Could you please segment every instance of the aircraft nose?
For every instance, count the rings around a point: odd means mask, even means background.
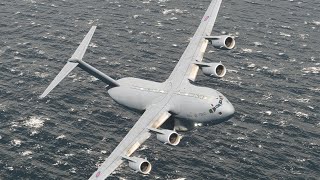
[[[228,99],[224,97],[224,100],[222,108],[220,113],[218,114],[220,115],[222,120],[224,121],[228,120],[233,117],[234,113],[235,113],[235,109],[233,105],[228,101]]]
[[[224,119],[231,119],[229,118],[233,117],[234,113],[235,113],[235,109],[233,105],[229,102],[227,103],[226,103],[223,112],[224,110],[223,115],[224,113]]]

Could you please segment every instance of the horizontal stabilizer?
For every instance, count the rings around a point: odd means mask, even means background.
[[[82,41],[77,49],[67,63],[55,78],[51,83],[40,97],[41,98],[43,98],[55,88],[68,74],[79,64],[78,61],[82,60],[83,57],[88,46],[96,28],[96,26],[92,26],[90,30]]]
[[[92,26],[90,30],[85,37],[74,53],[70,59],[71,60],[82,60],[83,57],[90,42],[95,31],[97,26]]]
[[[44,98],[49,93],[70,73],[78,64],[78,63],[71,62],[67,62],[67,63],[60,72],[50,84],[40,97],[40,98]]]

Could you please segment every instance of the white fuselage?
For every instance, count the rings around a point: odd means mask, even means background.
[[[234,113],[234,108],[227,98],[217,91],[213,89],[204,87],[200,87],[190,84],[190,83],[182,88],[174,89],[163,85],[166,83],[161,83],[145,80],[134,78],[124,78],[117,81],[120,85],[119,87],[115,87],[108,90],[109,95],[117,102],[120,104],[134,109],[143,111],[150,105],[168,96],[171,96],[169,101],[170,113],[175,117],[195,122],[207,122],[212,121],[221,122],[229,119]]]

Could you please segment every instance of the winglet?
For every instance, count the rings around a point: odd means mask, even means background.
[[[43,98],[47,96],[63,79],[80,63],[76,62],[82,60],[82,59],[91,40],[93,35],[96,28],[96,26],[92,26],[90,30],[85,37],[70,59],[69,59],[67,63],[55,78],[50,84],[40,97],[41,98]]]

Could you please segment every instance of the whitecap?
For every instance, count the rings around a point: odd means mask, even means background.
[[[34,131],[31,132],[30,136],[33,136],[39,133],[39,132],[34,130]]]
[[[45,118],[34,116],[32,116],[22,124],[24,125],[31,128],[41,128],[44,124],[45,120],[48,120],[48,118],[45,119]]]
[[[58,36],[59,39],[63,39],[63,40],[67,38],[64,36]]]
[[[319,26],[320,25],[320,21],[313,21],[312,24]]]
[[[70,78],[74,79],[76,76],[76,74],[70,74],[69,73],[68,78]]]
[[[99,79],[93,76],[90,76],[89,79],[90,82],[94,82],[99,80]]]
[[[272,111],[265,111],[265,114],[269,116],[272,114]]]
[[[49,74],[48,73],[34,72],[34,73],[36,77],[45,78],[49,76]]]
[[[14,55],[14,60],[21,61],[23,59],[21,57],[15,56]]]
[[[42,55],[44,55],[46,53],[42,50],[37,50],[37,54]]]
[[[98,47],[97,44],[93,43],[91,43],[90,42],[89,47],[93,47],[94,48]]]
[[[13,167],[4,167],[7,169],[11,171],[15,170],[14,169]]]
[[[260,42],[254,42],[254,45],[257,46],[261,46],[263,44]]]
[[[149,35],[146,31],[142,31],[138,33],[141,35]]]
[[[320,72],[320,67],[306,67],[308,68],[304,68],[301,70],[305,73],[319,74]]]
[[[288,121],[283,121],[285,120],[281,121],[277,124],[283,127],[286,126],[287,122]]]
[[[309,115],[305,113],[299,112],[295,112],[295,114],[297,117],[301,117],[309,119]]]
[[[94,20],[89,20],[88,24],[90,25],[94,23],[96,21]],[[98,21],[100,19],[95,20]]]
[[[165,9],[161,12],[165,15],[171,14],[174,15],[174,13],[181,14],[183,13],[183,11],[179,9]]]
[[[300,34],[298,35],[302,38],[300,39],[304,39],[308,36],[310,35],[306,34]]]
[[[305,162],[307,160],[303,158],[301,159],[298,158],[297,161],[300,162]]]
[[[71,153],[69,154],[65,154],[65,157],[71,157],[75,155]]]
[[[28,156],[33,154],[32,151],[28,150],[23,152],[20,154],[23,156]]]
[[[32,3],[36,3],[36,1],[34,0],[23,0],[23,1]]]
[[[14,146],[20,146],[22,142],[22,141],[18,139],[15,139],[11,141],[11,144]]]
[[[252,53],[254,51],[251,49],[247,48],[243,48],[242,51],[248,53]]]
[[[235,139],[240,140],[244,140],[248,138],[244,137],[238,137]]]
[[[308,98],[299,98],[301,99],[296,99],[298,102],[303,103],[309,103],[310,99]]]
[[[286,26],[282,25],[281,27],[285,29],[292,29],[290,26]]]
[[[145,1],[147,0],[144,1],[141,3],[146,4],[150,3],[150,0]]]
[[[227,69],[227,72],[232,73],[238,73],[240,71],[237,70]]]
[[[280,35],[286,37],[291,37],[291,35],[286,33],[280,32]]]
[[[141,151],[149,148],[148,147],[147,145],[142,145],[140,149],[137,151]]]
[[[86,149],[86,151],[89,155],[90,154],[92,153],[92,149]]]
[[[307,107],[313,110],[315,108],[313,106],[309,106]]]
[[[154,26],[158,27],[162,27],[163,25],[161,21],[157,21],[157,24]]]
[[[76,167],[75,169],[74,167],[70,169],[70,172],[75,174],[76,172]]]
[[[263,99],[267,100],[272,98],[272,95],[269,91],[267,95],[263,95]]]
[[[168,20],[177,20],[179,18],[175,17],[173,17]]]
[[[62,135],[59,136],[55,139],[64,139],[66,137],[63,133]]]
[[[62,164],[62,162],[58,160],[55,164],[51,164],[55,166]]]
[[[317,92],[320,92],[320,88],[308,88],[309,90]]]
[[[19,127],[20,127],[19,123],[17,122],[12,122],[10,123],[12,128]]]

